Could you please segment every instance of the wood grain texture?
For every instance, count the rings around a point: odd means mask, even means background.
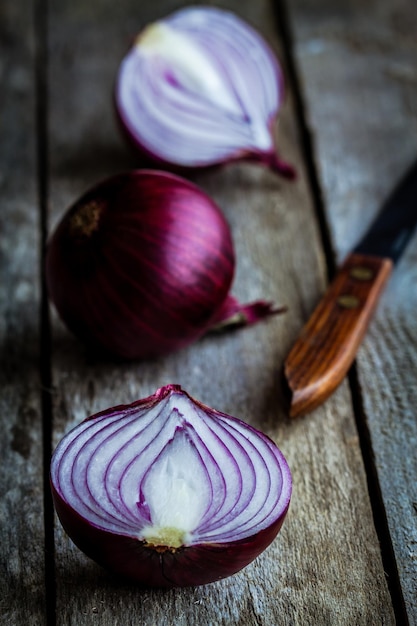
[[[27,623],[42,624],[45,611],[44,576],[43,490],[42,455],[42,420],[40,406],[40,380],[38,371],[39,349],[38,325],[39,321],[39,231],[36,183],[35,140],[34,30],[31,3],[24,1],[19,4],[5,0],[0,7],[0,71],[2,90],[0,102],[0,332],[0,453],[1,462],[0,483],[0,518],[1,530],[0,553],[0,623],[13,625]]]
[[[319,234],[305,177],[290,93],[277,132],[281,154],[296,164],[301,176],[296,184],[287,183],[251,164],[238,164],[192,177],[223,207],[234,233],[238,262],[233,292],[242,300],[264,297],[290,306],[290,313],[246,330],[205,339],[175,355],[144,363],[118,364],[98,360],[69,335],[54,315],[54,443],[73,425],[94,411],[143,397],[165,383],[176,382],[201,401],[246,420],[274,437],[288,459],[294,475],[294,496],[286,523],[273,545],[244,571],[220,583],[193,589],[143,592],[115,579],[79,553],[56,523],[57,622],[67,624],[151,625],[300,624],[395,624],[367,493],[364,470],[347,387],[343,384],[329,403],[306,420],[289,421],[285,413],[280,377],[283,359],[300,326],[325,286],[325,269]],[[139,3],[127,0],[115,6],[99,0],[89,3],[60,0],[51,6],[50,25],[50,139],[52,228],[68,205],[90,185],[110,173],[135,166],[136,161],[119,136],[112,112],[111,91],[117,66],[130,39],[144,23],[181,6],[180,2]],[[235,11],[259,28],[279,51],[272,6],[268,1],[248,2],[220,2],[215,4]]]
[[[360,344],[366,332],[382,292],[391,274],[392,260],[353,253],[346,259],[301,332],[285,361],[284,367],[285,375],[291,393],[290,416],[295,417],[309,413],[327,399],[342,382],[353,362]]]
[[[393,186],[415,159],[417,151],[417,43],[416,39],[417,13],[413,1],[378,0],[365,4],[351,0],[338,2],[294,0],[289,7],[298,67],[308,112],[308,119],[316,151],[316,158],[327,216],[337,259],[342,259],[366,230]],[[417,424],[415,417],[417,340],[416,323],[416,237],[414,237],[392,277],[358,355],[358,374],[364,410],[390,532],[410,623],[417,624],[417,563],[416,556],[417,534],[416,496],[417,474],[416,458]]]
[[[376,467],[380,481],[383,499],[386,505],[389,526],[410,624],[417,624],[417,434],[416,414],[417,388],[417,288],[417,237],[413,238],[407,254],[399,266],[396,275],[389,285],[381,306],[358,358],[358,374],[363,396],[363,401],[375,456]]]

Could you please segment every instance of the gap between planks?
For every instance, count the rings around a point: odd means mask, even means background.
[[[54,512],[49,482],[49,468],[52,449],[52,399],[51,328],[48,299],[44,271],[44,262],[48,231],[48,176],[49,172],[48,159],[48,20],[48,0],[33,0],[33,12],[35,36],[35,63],[36,109],[35,113],[37,180],[40,239],[40,255],[39,278],[40,282],[39,333],[40,340],[39,353],[39,363],[41,386],[43,465],[44,515],[44,545],[45,601],[46,609],[45,622],[46,626],[54,626],[56,621],[55,549],[54,534]]]
[[[379,481],[372,452],[369,433],[363,406],[361,391],[355,362],[348,374],[348,380],[352,401],[353,412],[358,433],[361,453],[365,469],[368,490],[374,523],[379,542],[384,571],[392,601],[396,620],[400,624],[409,624],[393,547]],[[304,99],[295,59],[293,37],[285,0],[276,0],[274,4],[277,29],[284,45],[282,52],[287,70],[287,80],[293,93],[295,114],[297,120],[308,182],[311,192],[315,214],[317,219],[326,263],[328,282],[334,277],[337,268],[336,259],[329,227],[326,219],[323,195],[316,167],[314,143],[305,113]]]
[[[371,439],[365,415],[361,390],[358,377],[356,363],[354,363],[348,375],[349,385],[351,391],[354,413],[365,470],[369,495],[376,532],[379,540],[384,571],[392,601],[397,624],[407,625],[409,622],[402,590],[392,542],[391,538],[379,480],[371,445]]]

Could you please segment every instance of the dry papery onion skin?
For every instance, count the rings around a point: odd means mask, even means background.
[[[181,172],[194,169],[210,167],[238,160],[254,161],[289,179],[294,178],[296,173],[293,167],[280,158],[275,143],[277,119],[284,100],[284,78],[280,63],[268,43],[255,29],[234,13],[210,6],[188,6],[146,26],[137,36],[134,43],[121,62],[115,82],[114,98],[116,113],[124,135],[145,159],[161,167]]]
[[[238,572],[252,561],[274,540],[280,529],[289,507],[292,485],[291,474],[285,458],[271,439],[245,422],[210,408],[193,399],[179,385],[171,384],[158,389],[153,395],[129,405],[114,407],[90,417],[64,436],[54,452],[51,463],[50,479],[54,504],[63,527],[75,544],[89,557],[116,575],[146,587],[177,587],[201,585],[217,581]]]

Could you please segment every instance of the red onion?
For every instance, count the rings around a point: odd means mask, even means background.
[[[273,136],[274,125],[283,100],[284,86],[282,71],[274,54],[263,38],[241,19],[229,12],[208,6],[186,8],[148,26],[139,34],[133,46],[122,61],[116,81],[115,96],[116,109],[123,128],[135,146],[148,156],[168,167],[203,167],[238,159],[255,160],[290,178],[295,177],[294,169],[277,156]]]
[[[46,261],[46,274],[49,293],[61,317],[71,331],[84,341],[121,358],[145,358],[167,353],[190,344],[213,326],[236,314],[248,324],[280,311],[263,301],[241,307],[229,293],[234,273],[235,259],[230,230],[222,213],[215,203],[196,186],[177,176],[164,172],[142,170],[117,175],[100,183],[81,197],[67,212],[49,242]]]
[[[151,396],[129,405],[112,408],[92,416],[69,432],[57,446],[52,459],[50,476],[55,506],[63,527],[80,549],[97,562],[112,571],[144,585],[169,587],[206,584],[233,574],[248,564],[272,542],[280,529],[289,506],[292,484],[290,471],[285,459],[273,441],[264,434],[240,420],[210,408],[193,399],[177,385],[166,385]]]

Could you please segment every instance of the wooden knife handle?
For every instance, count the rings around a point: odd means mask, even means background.
[[[284,373],[291,393],[291,402],[290,413],[292,417],[308,413],[322,403],[334,391],[344,378],[355,357],[356,353],[365,333],[381,293],[391,273],[392,260],[353,253],[348,256],[304,328],[285,361]]]

